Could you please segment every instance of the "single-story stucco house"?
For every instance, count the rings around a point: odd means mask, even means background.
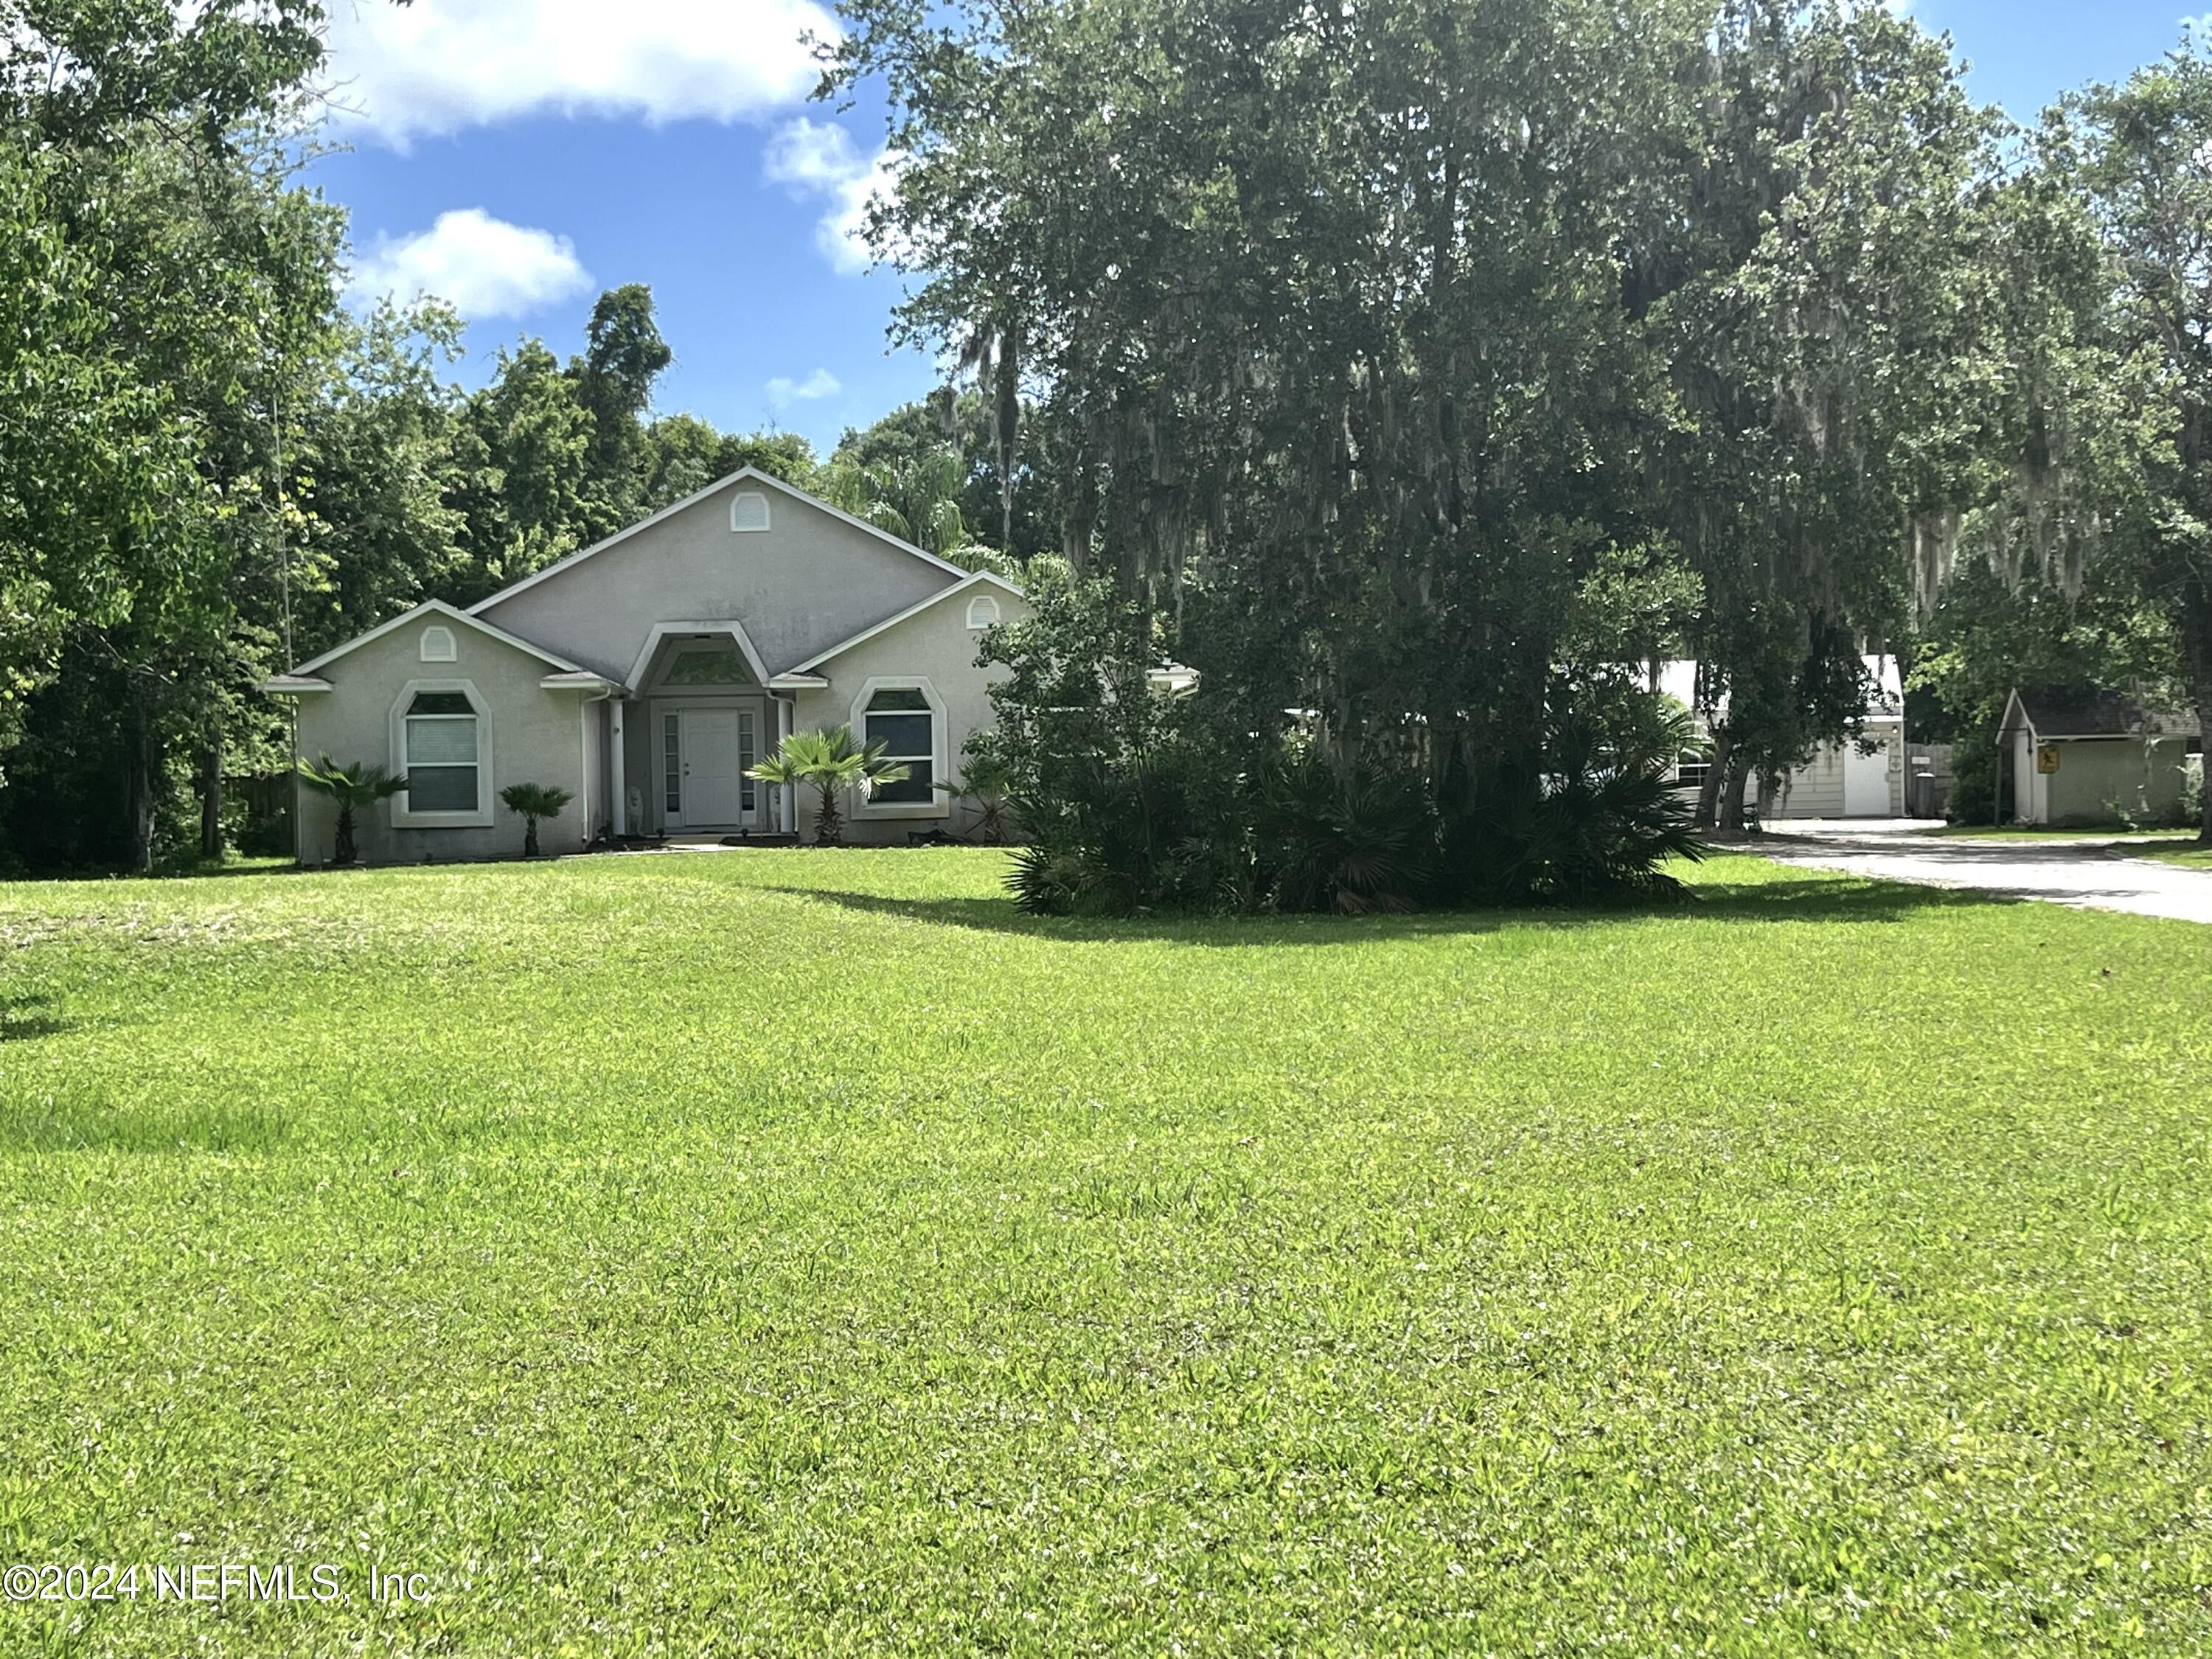
[[[2057,827],[2158,820],[2179,811],[2191,752],[2197,748],[2197,721],[2189,714],[2159,711],[2111,690],[2016,688],[2010,695],[1998,730],[1999,799],[2008,803],[2013,823]]]
[[[992,723],[991,671],[976,664],[981,630],[1030,613],[1020,587],[991,573],[970,573],[757,469],[747,468],[468,607],[430,601],[262,684],[262,690],[296,701],[298,757],[381,764],[408,784],[356,827],[362,857],[375,862],[508,856],[521,849],[524,825],[498,799],[506,787],[526,781],[568,790],[571,803],[539,832],[546,851],[580,848],[607,835],[789,835],[807,827],[813,791],[778,789],[745,775],[790,732],[847,725],[910,768],[909,780],[845,802],[850,840],[902,843],[920,830],[964,828],[964,808],[935,786],[957,775],[963,744]],[[308,863],[330,855],[337,810],[325,797],[298,792],[296,851]]]
[[[1848,817],[1899,817],[1905,815],[1906,785],[1903,690],[1897,658],[1886,654],[1868,654],[1863,657],[1871,689],[1863,716],[1863,734],[1860,742],[1822,743],[1807,763],[1790,771],[1771,800],[1763,804],[1762,817],[1772,818],[1831,818]],[[1662,663],[1656,686],[1693,709],[1697,664],[1692,659]],[[1675,782],[1685,789],[1702,785],[1707,763],[1701,754],[1684,756],[1675,769]]]

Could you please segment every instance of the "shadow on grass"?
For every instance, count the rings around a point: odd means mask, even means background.
[[[1656,921],[1711,919],[1764,923],[1894,923],[1936,909],[2018,902],[2008,895],[1825,875],[1807,879],[1700,884],[1685,900],[1599,908],[1542,908],[1435,912],[1395,915],[1184,916],[1166,915],[1120,918],[1042,917],[1026,915],[1007,898],[915,899],[812,886],[775,885],[761,890],[864,913],[938,925],[1080,943],[1155,939],[1205,946],[1357,944],[1387,939],[1472,936],[1514,928],[1562,930]]]
[[[58,1006],[52,996],[40,993],[0,995],[0,1042],[29,1040],[58,1034],[70,1029],[73,1023],[53,1011]]]
[[[105,1152],[155,1154],[208,1152],[230,1154],[270,1152],[287,1139],[289,1127],[280,1113],[256,1107],[172,1114],[157,1109],[110,1109],[104,1101],[48,1102],[0,1107],[0,1152],[46,1154]]]

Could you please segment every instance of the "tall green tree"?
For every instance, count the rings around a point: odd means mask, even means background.
[[[650,289],[634,283],[601,293],[588,321],[585,351],[569,365],[568,374],[591,423],[584,497],[586,540],[596,540],[635,518],[641,493],[641,419],[649,406],[654,382],[673,361],[673,354],[657,328]]]
[[[1911,567],[1900,551],[1915,522],[1958,510],[1982,429],[1988,344],[1966,326],[1978,272],[1976,197],[1995,167],[1996,118],[1967,100],[1948,47],[1885,9],[1776,0],[1726,0],[1686,73],[1650,206],[1624,248],[1623,299],[1666,367],[1666,399],[1650,410],[1639,449],[1649,458],[1645,509],[1666,526],[1702,580],[1705,602],[1686,642],[1700,661],[1699,698],[1715,734],[1717,758],[1703,805],[1708,818],[1740,824],[1747,781],[1777,781],[1821,743],[1856,736],[1869,692],[1861,651],[1894,644],[1909,625]]]
[[[696,416],[679,413],[660,416],[645,425],[642,434],[642,510],[650,512],[669,505],[744,467],[751,466],[805,489],[818,487],[820,465],[810,441],[789,432],[763,432],[749,434],[726,434]]]
[[[594,423],[555,355],[539,340],[527,339],[501,353],[492,381],[469,398],[458,444],[460,476],[451,501],[464,519],[466,568],[442,596],[462,604],[473,601],[575,550],[590,540],[586,499]]]
[[[2069,539],[2077,548],[2069,579],[2129,581],[2158,605],[2171,623],[2181,677],[2203,729],[2212,732],[2212,63],[2192,44],[2114,87],[2098,87],[2064,102],[2045,134],[2045,163],[2084,204],[2102,253],[2106,301],[2100,313],[2106,380],[2138,393],[2154,428],[2137,447],[2141,487],[2116,493],[2108,474],[2084,487],[2080,455],[2069,453],[2059,441],[2083,426],[2077,418],[2049,433],[2038,531],[2039,552]],[[2071,401],[2052,397],[2053,414],[2079,415],[2080,391]],[[2199,839],[2212,845],[2212,795],[2208,793]]]
[[[276,610],[259,611],[279,489],[272,433],[322,373],[333,314],[339,216],[293,184],[306,79],[320,59],[316,5],[223,0],[185,10],[145,0],[91,3],[0,5],[0,76],[11,143],[36,155],[38,195],[12,194],[44,219],[24,247],[54,253],[99,296],[99,339],[71,334],[64,311],[72,280],[55,290],[57,326],[40,344],[77,359],[76,373],[53,363],[33,422],[68,420],[68,387],[105,384],[119,417],[106,442],[143,446],[121,471],[81,456],[97,506],[72,534],[42,539],[39,555],[51,577],[39,623],[48,685],[23,705],[15,776],[102,781],[99,789],[10,789],[0,809],[10,845],[45,840],[73,854],[105,845],[135,864],[151,855],[159,813],[181,775],[220,778],[236,695],[265,665]],[[105,790],[95,835],[80,809]],[[40,486],[19,482],[9,492],[28,503]]]
[[[1620,302],[1620,241],[1645,212],[1644,168],[1704,17],[1686,4],[1653,7],[1632,28],[1610,7],[1574,0],[1219,8],[1186,0],[1074,0],[1011,11],[977,3],[925,17],[888,0],[851,0],[832,85],[878,76],[890,94],[898,191],[873,216],[879,252],[904,259],[921,278],[900,319],[908,334],[1036,387],[1067,557],[1181,622],[1176,647],[1208,673],[1206,698],[1231,732],[1279,732],[1290,708],[1310,709],[1324,744],[1420,753],[1437,776],[1477,769],[1537,740],[1561,622],[1577,581],[1623,538],[1646,538],[1626,500],[1620,416],[1656,398],[1656,371]]]
[[[891,0],[848,0],[829,86],[878,77],[890,94],[897,189],[871,217],[877,248],[919,277],[899,325],[988,379],[994,404],[1015,380],[1033,388],[1067,558],[1172,619],[1170,647],[1201,669],[1226,734],[1272,732],[1292,708],[1326,749],[1414,757],[1443,794],[1529,771],[1560,700],[1576,595],[1623,556],[1690,566],[1704,599],[1687,627],[1729,755],[1731,815],[1751,775],[1778,775],[1820,739],[1850,734],[1864,702],[1860,653],[1907,623],[1910,526],[1958,506],[1979,428],[1973,343],[1958,321],[1975,253],[1974,195],[1994,163],[1995,125],[1966,99],[1948,49],[1882,8],[1776,0],[1618,9],[1574,0],[1219,8],[1188,0],[1066,0],[1009,10],[980,0],[921,15]]]

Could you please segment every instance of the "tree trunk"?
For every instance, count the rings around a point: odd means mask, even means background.
[[[817,820],[817,845],[835,846],[839,844],[842,837],[842,823],[836,789],[824,785],[822,788],[822,803]]]
[[[2199,773],[2199,816],[2197,845],[2212,848],[2212,750],[2201,750],[2198,757]],[[2196,692],[2196,708],[2201,733],[2212,734],[2212,680],[2200,681]]]
[[[198,778],[198,792],[200,805],[200,852],[203,859],[220,860],[224,849],[221,817],[223,799],[222,745],[218,733],[203,753]]]
[[[1741,832],[1744,828],[1744,805],[1750,769],[1748,759],[1732,756],[1729,763],[1726,788],[1722,805],[1720,827],[1724,831]]]
[[[2212,740],[2212,587],[2201,579],[2192,579],[2185,585],[2181,597],[2179,632],[2185,670],[2203,738]],[[2212,787],[2201,787],[2197,844],[2212,848]],[[2212,775],[2212,749],[2200,754],[2199,764]]]
[[[127,745],[126,810],[129,819],[129,860],[133,869],[149,871],[152,864],[155,805],[153,781],[155,769],[151,753],[151,739],[142,693],[134,687],[129,699],[129,741]]]
[[[1701,828],[1712,828],[1717,823],[1721,787],[1732,760],[1732,746],[1723,726],[1714,731],[1711,737],[1713,753],[1700,786],[1695,816],[1695,823]]]

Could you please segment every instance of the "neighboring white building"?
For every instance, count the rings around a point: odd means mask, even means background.
[[[787,836],[809,826],[811,803],[746,775],[788,733],[849,724],[860,741],[882,741],[911,775],[845,805],[850,840],[890,843],[935,828],[960,829],[969,810],[935,787],[957,775],[966,739],[992,722],[988,672],[975,662],[981,630],[1030,614],[1021,589],[992,573],[971,573],[750,467],[468,607],[428,602],[263,684],[262,690],[298,701],[298,755],[383,766],[409,784],[356,828],[362,857],[374,863],[500,856],[520,850],[522,821],[499,804],[501,789],[523,781],[567,789],[570,805],[540,830],[547,850],[580,848],[606,835]],[[297,850],[307,862],[329,854],[336,808],[325,796],[299,793]]]
[[[1905,809],[1905,750],[1901,674],[1895,657],[1872,653],[1863,658],[1874,687],[1867,708],[1862,742],[1821,744],[1809,763],[1790,772],[1773,800],[1764,807],[1763,817],[1782,818],[1902,817]],[[1658,688],[1694,709],[1696,661],[1680,659],[1662,664]],[[1702,759],[1686,757],[1676,768],[1676,781],[1684,787],[1701,787],[1707,766]]]

